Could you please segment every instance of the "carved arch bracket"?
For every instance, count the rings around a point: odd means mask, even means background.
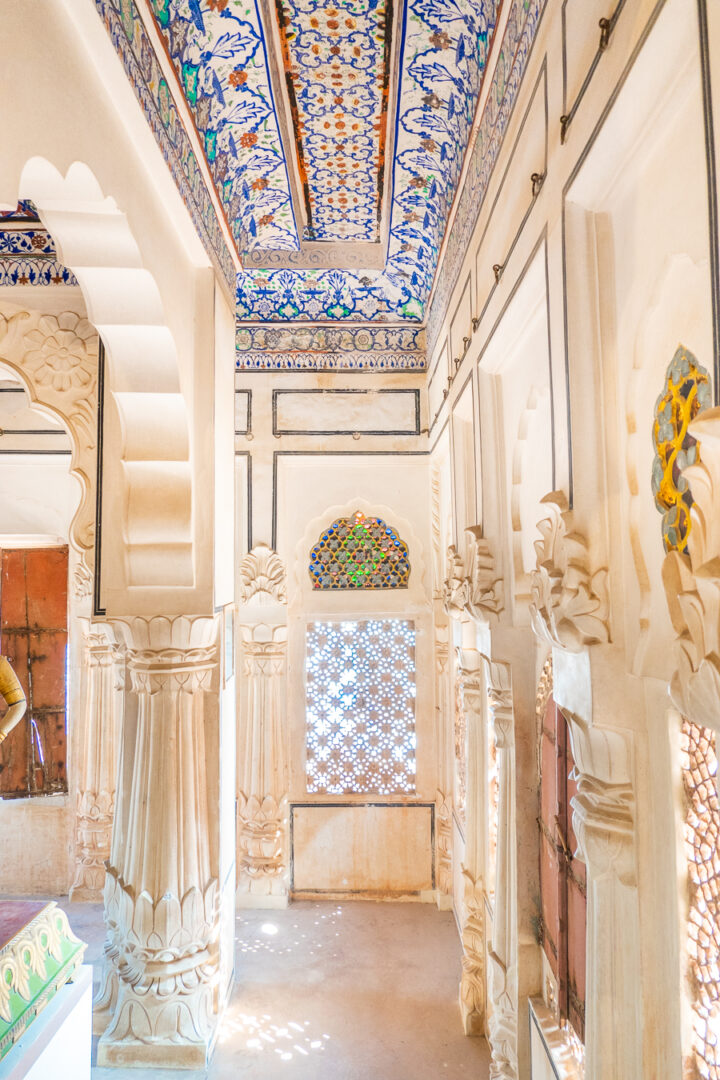
[[[495,561],[488,542],[482,535],[482,527],[478,525],[466,529],[470,542],[469,565],[466,569],[464,561],[453,544],[448,548],[445,579],[443,589],[443,601],[445,612],[460,619],[464,614],[477,621],[488,621],[497,617],[503,608],[503,581],[495,572]]]
[[[569,531],[569,513],[565,498],[560,492],[552,492],[541,501],[548,507],[548,516],[537,525],[543,539],[536,541],[536,568],[532,575],[531,588],[532,599],[529,609],[532,627],[539,638],[552,646],[576,653],[587,645],[610,642],[607,569],[590,572],[587,541],[578,533]]]

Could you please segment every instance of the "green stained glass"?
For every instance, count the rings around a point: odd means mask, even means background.
[[[369,517],[358,511],[350,517],[337,519],[323,533],[310,554],[309,572],[315,588],[321,590],[407,588],[410,568],[407,546],[394,529],[377,517]]]

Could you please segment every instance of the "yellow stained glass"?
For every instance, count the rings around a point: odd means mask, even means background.
[[[696,440],[689,434],[688,427],[697,414],[711,404],[709,374],[688,349],[680,344],[667,371],[665,387],[655,406],[653,429],[653,442],[656,452],[652,473],[652,489],[657,508],[662,514],[662,533],[665,550],[685,551],[691,527],[690,510],[694,502],[687,480],[681,474],[683,469],[699,460]]]

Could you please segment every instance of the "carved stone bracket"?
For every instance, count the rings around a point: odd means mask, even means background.
[[[561,493],[553,492],[542,500],[548,509],[548,516],[537,525],[543,539],[536,541],[536,570],[532,573],[530,615],[532,627],[540,638],[552,646],[576,652],[588,645],[609,642],[609,601],[607,587],[607,571],[603,569],[590,573],[587,544],[581,535],[568,530],[569,514],[565,498]]]
[[[239,568],[240,596],[245,603],[253,602],[263,604],[287,602],[285,565],[275,551],[267,545],[261,544],[254,548],[241,559]]]
[[[459,618],[465,615],[477,621],[487,621],[497,616],[503,610],[503,581],[496,575],[494,559],[487,541],[483,538],[481,526],[474,526],[466,530],[470,540],[469,566],[466,570],[464,561],[452,544],[448,549],[443,596],[444,608],[449,615]]]
[[[80,559],[74,575],[73,584],[76,597],[81,600],[89,595],[92,576],[95,518],[97,377],[99,339],[93,326],[83,316],[71,311],[51,315],[27,310],[3,302],[0,308],[0,358],[19,374],[27,388],[32,402],[46,406],[61,419],[68,431],[72,446],[71,472],[81,484],[81,500],[70,527],[70,540]]]

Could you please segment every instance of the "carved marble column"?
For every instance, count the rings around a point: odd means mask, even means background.
[[[639,900],[635,872],[636,855],[635,804],[630,737],[623,732],[596,724],[594,717],[593,655],[610,644],[607,570],[590,571],[587,545],[581,534],[570,530],[571,517],[561,496],[554,493],[545,499],[549,516],[538,525],[543,539],[537,543],[537,570],[533,573],[531,622],[540,639],[553,647],[554,695],[568,722],[579,793],[572,800],[574,829],[587,869],[587,940],[585,1054],[586,1074],[594,1080],[632,1080],[643,1075],[642,1046],[642,1001]]]
[[[496,864],[492,939],[488,953],[489,962],[488,983],[490,999],[488,1011],[488,1033],[492,1056],[490,1080],[518,1080],[518,990],[517,967],[518,946],[517,901],[517,851],[515,817],[514,721],[510,664],[494,663],[484,657],[489,702],[497,756],[498,796]]]
[[[598,1080],[630,1080],[643,1075],[640,922],[636,871],[635,800],[631,781],[632,769],[628,744],[621,733],[591,729],[579,715],[567,714],[579,793],[572,800],[573,826],[587,871],[586,1074]],[[607,1016],[613,1016],[613,1025],[608,1027]]]
[[[237,754],[238,810],[237,905],[243,907],[285,907],[288,902],[288,771],[286,717],[286,663],[287,645],[286,574],[283,562],[271,548],[263,544],[257,546],[242,558],[239,569],[241,607],[240,611],[243,676],[238,689],[239,694]]]
[[[453,877],[453,840],[452,759],[450,751],[451,742],[452,708],[450,685],[448,627],[436,625],[435,632],[436,755],[439,788],[436,793],[435,814],[436,842],[436,877],[437,901],[439,909],[450,909],[452,905]]]
[[[485,692],[481,655],[474,649],[457,649],[457,674],[466,725],[466,832],[463,899],[464,915],[461,930],[463,956],[460,989],[460,1005],[465,1033],[469,1035],[484,1034],[486,1017],[485,982],[484,842],[484,815],[483,794],[485,789],[483,771],[485,739],[483,700]]]
[[[125,681],[124,660],[111,627],[105,623],[91,623],[87,620],[77,620],[82,626],[84,643],[84,692],[82,696],[83,715],[76,736],[79,740],[76,824],[75,873],[70,892],[70,901],[101,901],[105,877],[105,861],[109,858],[115,801],[118,753],[123,712]]]
[[[259,624],[253,627],[241,626],[244,676],[244,705],[238,749],[238,903],[246,907],[286,906],[288,894],[288,829],[286,721],[286,670],[287,628]]]
[[[204,1068],[217,1019],[218,917],[218,882],[213,875],[205,744],[206,692],[215,688],[217,661],[217,622],[211,617],[156,618],[113,622],[126,633],[128,667],[136,712],[127,709],[123,732],[123,801],[119,804],[105,886],[105,915],[108,932],[105,981],[96,1004],[96,1022],[109,1021],[98,1046],[98,1064]]]

